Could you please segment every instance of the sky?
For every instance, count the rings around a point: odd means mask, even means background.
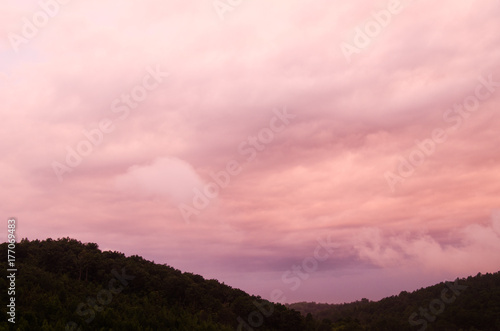
[[[4,0],[0,4],[0,95],[1,105],[0,140],[0,215],[17,219],[17,238],[40,239],[69,237],[98,244],[101,249],[123,252],[204,276],[277,302],[309,301],[339,303],[367,298],[374,300],[461,277],[500,270],[500,115],[500,0],[386,1],[289,0],[285,1],[180,1],[55,0],[27,1]]]

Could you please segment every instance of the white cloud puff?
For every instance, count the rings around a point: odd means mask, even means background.
[[[192,197],[194,188],[202,186],[202,182],[195,170],[190,164],[177,158],[169,157],[156,159],[151,165],[136,165],[129,168],[126,174],[116,177],[116,187],[121,190],[125,190],[142,196],[147,195],[166,196],[176,203],[187,201]]]

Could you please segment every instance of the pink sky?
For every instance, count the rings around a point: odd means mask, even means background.
[[[43,13],[38,1],[5,0],[0,5],[0,30],[1,170],[0,213],[5,220],[14,215],[18,221],[18,237],[37,239],[67,237],[98,243],[101,249],[134,254],[221,281],[270,300],[272,290],[282,291],[281,302],[310,301],[337,303],[365,298],[376,299],[459,277],[500,270],[500,114],[500,1],[376,1],[273,1],[244,1],[223,13],[218,13],[211,1],[74,1],[51,7],[53,18]],[[219,191],[187,223],[178,206],[193,208],[193,188],[203,191],[213,180],[211,175],[230,167],[233,171]],[[373,24],[376,15],[385,20],[362,47],[356,46],[360,31]],[[75,167],[66,164],[67,151],[92,146]],[[34,36],[26,35],[26,24],[36,18],[40,26]],[[400,165],[412,158],[419,164],[411,171]],[[331,243],[327,260],[325,248],[318,251],[318,240]],[[72,170],[55,175],[54,163]],[[435,131],[447,137],[430,143]],[[346,44],[359,49],[346,57]],[[138,101],[122,101],[132,92]],[[275,115],[289,113],[288,121]],[[257,136],[267,143],[251,142]],[[15,33],[23,42],[12,42]],[[83,132],[95,132],[89,139]]]

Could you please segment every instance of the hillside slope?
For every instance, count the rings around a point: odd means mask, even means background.
[[[310,314],[318,319],[328,319],[333,324],[333,330],[362,330],[399,331],[403,330],[476,331],[496,331],[500,330],[500,272],[492,274],[479,275],[462,279],[458,279],[452,282],[444,282],[409,293],[405,291],[396,296],[392,296],[375,302],[364,299],[352,303],[340,304],[324,304],[301,302],[286,306],[297,310],[304,314]]]
[[[74,239],[65,238],[56,240],[33,241],[23,240],[16,245],[16,266],[18,270],[16,277],[16,324],[9,323],[2,319],[0,330],[121,330],[204,330],[222,331],[240,329],[249,331],[248,325],[259,326],[257,330],[317,330],[316,322],[302,317],[299,312],[291,310],[280,304],[275,304],[220,283],[216,280],[207,280],[198,275],[182,272],[169,266],[156,264],[137,256],[125,257],[123,253],[99,250],[97,244],[90,243],[84,244]],[[3,316],[7,316],[6,309],[8,281],[5,261],[0,273],[1,300]],[[1,256],[7,257],[7,244],[0,244]]]

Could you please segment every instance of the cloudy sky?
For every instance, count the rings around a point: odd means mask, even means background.
[[[100,249],[122,251],[221,281],[262,297],[282,302],[311,301],[335,303],[366,298],[375,300],[442,281],[500,270],[500,115],[500,0],[396,1],[271,1],[111,1],[27,1],[4,0],[0,5],[0,78],[1,122],[0,127],[1,215],[18,219],[18,236],[33,239],[68,237],[99,244]]]

